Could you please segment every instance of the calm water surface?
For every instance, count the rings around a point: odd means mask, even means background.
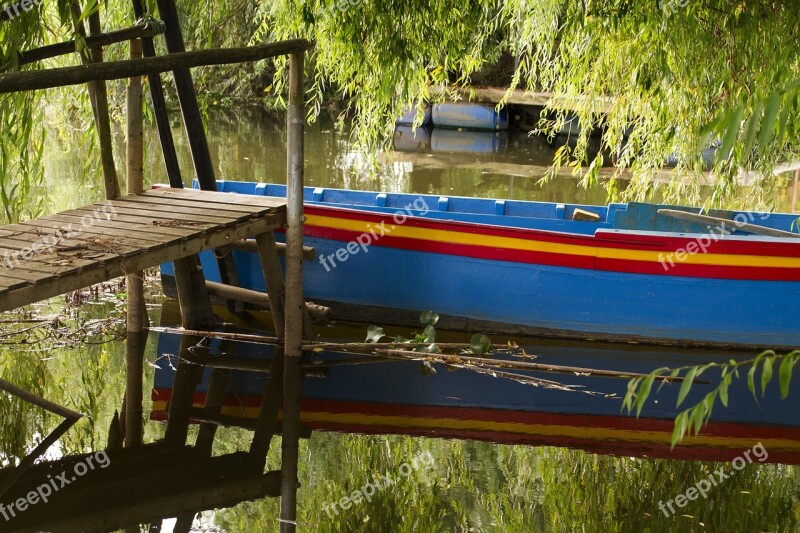
[[[771,393],[757,406],[744,388],[738,388],[725,423],[671,451],[669,418],[675,415],[675,385],[665,387],[645,409],[640,423],[620,416],[626,380],[523,372],[526,382],[434,365],[435,376],[414,361],[341,365],[342,354],[315,354],[314,363],[325,370],[305,379],[302,421],[309,438],[302,440],[298,520],[301,531],[522,531],[796,531],[800,517],[799,432],[795,395],[781,405]],[[109,449],[108,475],[75,480],[73,487],[83,500],[34,504],[19,516],[39,524],[97,512],[71,530],[138,530],[152,523],[152,531],[277,531],[279,500],[248,495],[261,468],[242,468],[239,459],[249,450],[266,377],[260,372],[215,372],[197,367],[186,390],[179,374],[180,337],[151,332],[141,353],[122,339],[124,310],[118,287],[111,284],[95,292],[55,299],[23,314],[0,316],[0,366],[3,378],[86,415],[46,453],[53,460]],[[525,136],[468,140],[497,148],[480,155],[428,151],[463,144],[465,139],[430,138],[422,151],[379,155],[376,160],[353,148],[347,137],[324,121],[307,130],[306,183],[316,186],[601,204],[607,199],[603,188],[580,189],[572,176],[537,185],[553,147]],[[285,165],[285,131],[281,117],[253,112],[244,118],[215,112],[208,130],[218,179],[282,182]],[[699,354],[625,346],[560,344],[532,339],[511,339],[542,362],[642,372],[664,365],[728,358],[728,354]],[[16,465],[61,419],[8,396],[1,403],[0,461]],[[81,154],[52,152],[48,161],[55,209],[72,207],[100,197],[99,184],[76,183]],[[120,453],[121,425],[115,414],[124,412],[127,379],[142,376],[132,387],[142,392],[143,448]],[[268,362],[270,349],[248,343],[192,347],[193,355],[229,355]],[[148,294],[152,324],[174,324],[178,313],[173,302],[164,302],[155,278]],[[368,325],[339,324],[317,329],[325,338],[363,340]],[[151,182],[166,182],[155,137],[150,131],[147,169]],[[219,412],[201,410],[215,383],[227,383]],[[193,450],[168,451],[152,444],[185,433]],[[195,410],[169,412],[170,401],[188,393]],[[210,446],[211,455],[233,465],[217,477],[204,449]],[[279,445],[274,441],[267,458],[266,472],[280,467]],[[34,468],[22,482],[34,487],[47,480],[47,472]],[[192,518],[198,498],[218,508]],[[265,317],[252,313],[243,324],[246,329],[262,323]],[[185,175],[191,167],[185,143],[179,144]],[[738,471],[731,462],[746,452],[751,459]],[[464,341],[463,337],[442,332],[439,340]],[[114,490],[127,505],[114,508]],[[688,489],[704,487],[714,481],[703,496]],[[12,325],[14,319],[45,320]],[[704,392],[697,390],[689,400],[698,401]],[[100,516],[116,525],[103,527]],[[414,333],[397,329],[391,335]]]

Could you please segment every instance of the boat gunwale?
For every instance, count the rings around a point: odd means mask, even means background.
[[[689,243],[704,237],[708,238],[708,234],[698,233],[675,233],[641,230],[631,230],[611,228],[597,228],[594,234],[585,234],[545,229],[527,228],[453,219],[434,219],[403,213],[407,220],[402,224],[427,229],[448,231],[447,225],[455,227],[454,231],[469,229],[478,229],[483,231],[465,231],[469,233],[493,237],[523,238],[535,235],[543,241],[582,246],[600,246],[621,249],[638,249],[645,248],[668,252],[674,252]],[[715,252],[719,255],[741,255],[771,257],[800,257],[800,239],[794,239],[754,235],[740,236],[721,236],[714,242]],[[336,204],[324,202],[306,202],[306,208],[316,209],[329,212],[344,213],[354,219],[369,222],[391,218],[393,213],[374,211],[374,207],[363,209],[345,204]],[[766,253],[773,248],[780,248],[779,253]],[[792,254],[786,254],[786,246],[792,248]],[[626,237],[635,237],[637,240],[622,240]],[[747,250],[756,246],[756,250]],[[728,249],[736,247],[735,251]]]

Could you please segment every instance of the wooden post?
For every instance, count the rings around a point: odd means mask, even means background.
[[[792,208],[792,212],[797,214],[798,187],[798,182],[800,179],[800,168],[794,172],[795,174],[793,187]]]
[[[126,159],[127,165],[127,194],[136,194],[143,191],[143,128],[142,105],[142,80],[140,76],[130,77],[127,89],[127,155]],[[137,39],[130,42],[130,59],[137,59],[142,57],[142,42]]]
[[[169,182],[172,188],[182,188],[183,184],[178,160],[173,138],[160,74],[153,72],[148,77],[153,109]],[[143,53],[144,57],[155,57],[155,47],[152,37],[146,37],[141,39]],[[143,19],[146,14],[142,0],[132,0],[134,13],[138,21]]]
[[[305,116],[303,83],[304,63],[304,52],[290,54],[290,64],[289,103],[287,113],[287,209],[286,252],[285,262],[286,266],[285,284],[286,296],[285,308],[286,322],[286,352],[289,357],[301,357],[303,311],[304,310],[303,287],[303,228],[304,216],[303,212],[304,182],[304,120]]]
[[[215,325],[215,319],[198,256],[194,255],[173,261],[175,278],[182,319],[183,327],[189,329],[213,329]]]
[[[270,311],[272,315],[276,336],[283,338],[286,332],[285,307],[285,300],[286,290],[273,232],[270,232],[256,236],[261,264],[269,299]]]
[[[205,131],[191,72],[185,68],[173,70],[173,75],[179,102],[194,164],[196,176],[202,190],[217,191],[215,174]],[[166,25],[164,36],[169,54],[186,52],[175,0],[157,0],[160,17]],[[216,255],[220,278],[224,284],[239,286],[239,281],[232,255],[224,253]],[[244,312],[244,305],[238,302],[227,300],[226,305],[231,312],[238,313]]]
[[[136,194],[143,192],[143,127],[142,104],[142,90],[141,77],[131,77],[127,89],[127,134],[126,167],[126,189],[128,194]],[[129,333],[139,333],[148,325],[147,313],[144,295],[144,272],[135,272],[127,276],[127,329]],[[130,44],[130,58],[135,59],[142,57],[142,49],[140,40],[133,40]]]
[[[107,91],[105,81],[93,81],[88,84],[88,88],[98,134],[101,153],[106,199],[111,200],[119,197],[120,191],[113,156],[113,145],[111,133]],[[84,25],[80,20],[81,10],[79,2],[72,2],[71,8],[76,30],[81,37],[87,37]],[[91,50],[91,58],[81,53],[81,58],[84,65],[102,62],[102,46]],[[101,33],[98,10],[89,17],[90,27],[93,33]]]
[[[188,69],[182,68],[173,71],[178,98],[193,159],[196,175],[202,189],[216,191],[216,180],[201,116],[191,73]],[[170,54],[186,52],[181,30],[175,0],[157,0],[159,15],[166,25],[166,30],[164,34],[167,49]]]
[[[289,97],[287,113],[287,214],[286,247],[285,348],[283,419],[281,510],[281,533],[287,533],[296,531],[296,500],[298,484],[298,460],[300,401],[302,381],[301,360],[304,317],[303,280],[303,217],[304,153],[304,53],[290,54]]]
[[[133,448],[142,446],[143,442],[143,360],[147,337],[145,332],[129,332],[127,336],[126,351],[126,377],[125,408],[124,414],[125,422],[124,443],[125,447]]]

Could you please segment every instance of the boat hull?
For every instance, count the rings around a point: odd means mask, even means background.
[[[311,189],[306,207],[306,244],[315,248],[317,259],[305,263],[304,288],[307,299],[331,305],[335,318],[368,319],[387,324],[414,321],[421,310],[432,310],[445,317],[447,327],[452,329],[695,346],[750,348],[800,348],[800,330],[796,326],[800,310],[800,244],[792,246],[769,239],[716,242],[707,254],[699,254],[679,263],[674,254],[698,240],[690,235],[619,232],[606,223],[587,223],[587,234],[568,234],[564,232],[459,221],[446,209],[434,213],[430,197],[424,198],[425,209],[415,209],[410,195],[407,212],[390,206],[360,207],[314,203]],[[265,287],[256,255],[234,252],[241,285],[260,291]],[[201,256],[207,278],[220,279],[212,254]],[[166,264],[162,272],[169,277],[172,268]],[[558,230],[556,220],[546,222]]]

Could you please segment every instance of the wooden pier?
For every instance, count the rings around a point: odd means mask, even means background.
[[[91,285],[194,255],[206,249],[217,248],[252,237],[258,237],[284,225],[286,221],[286,204],[284,199],[238,195],[180,189],[156,189],[99,204],[95,204],[18,224],[0,227],[0,311],[6,311]],[[277,249],[259,249],[262,254],[277,257]]]
[[[185,447],[192,414],[203,420],[194,448],[204,460],[166,473],[181,498],[169,500],[168,491],[161,493],[162,509],[173,507],[179,512],[175,532],[189,532],[196,512],[233,501],[229,496],[236,494],[247,499],[281,495],[280,531],[295,531],[298,478],[299,400],[303,376],[301,365],[303,341],[312,339],[309,315],[303,296],[303,233],[304,97],[304,56],[312,43],[299,39],[232,49],[186,50],[175,0],[156,0],[157,12],[149,13],[143,0],[130,0],[138,23],[129,28],[103,33],[99,8],[82,10],[78,0],[71,4],[76,39],[18,53],[19,65],[76,52],[75,40],[85,41],[87,47],[77,47],[83,66],[0,73],[0,94],[87,83],[98,136],[107,201],[0,228],[0,313],[118,277],[127,275],[127,384],[121,412],[127,414],[125,427],[109,434],[109,450],[123,440],[125,447],[176,451]],[[213,330],[218,324],[211,305],[210,292],[223,296],[231,312],[244,310],[236,270],[230,252],[235,247],[246,247],[258,253],[268,293],[244,295],[246,300],[268,301],[279,344],[269,370],[262,409],[248,457],[212,458],[210,454],[221,404],[228,382],[227,368],[214,368],[209,400],[200,413],[192,411],[191,398],[204,367],[188,362],[191,351],[202,339],[185,336],[164,440],[144,445],[141,426],[142,370],[147,321],[141,271],[172,261],[183,328]],[[288,55],[287,150],[286,199],[217,193],[214,169],[190,68],[261,60]],[[86,523],[134,525],[159,515],[147,494],[155,481],[147,479],[135,487],[144,493],[134,496],[112,475],[108,486],[67,496],[60,503],[65,512],[63,525],[82,528]],[[142,77],[146,75],[170,188],[143,191]],[[113,149],[105,80],[128,78],[127,95],[126,196],[122,197]],[[160,74],[171,72],[194,166],[190,175],[198,180],[201,191],[186,190],[176,151]],[[45,466],[32,468],[35,459],[74,423],[76,413],[10,472],[0,472],[0,496],[25,489],[25,482],[35,483]],[[207,285],[198,253],[214,248],[223,284]],[[272,436],[281,431],[281,470],[263,474]],[[129,60],[105,62],[103,46],[130,41]],[[127,514],[120,522],[109,514],[93,514],[92,501]],[[30,399],[29,393],[0,382],[0,389]],[[154,39],[162,35],[168,54],[157,56]],[[286,245],[276,243],[274,230],[285,229]],[[226,345],[219,359],[235,358],[233,347]],[[221,480],[231,481],[221,494],[211,487]],[[36,531],[45,526],[30,515],[29,527]],[[130,468],[132,483],[137,484],[136,468]],[[238,487],[239,476],[248,487]]]

